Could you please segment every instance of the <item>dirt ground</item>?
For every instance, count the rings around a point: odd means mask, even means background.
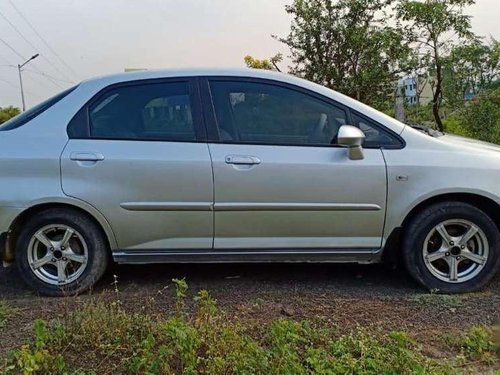
[[[118,295],[125,307],[135,310],[143,309],[147,305],[162,313],[170,313],[174,300],[172,278],[186,278],[190,288],[190,298],[200,289],[208,289],[230,319],[243,319],[257,325],[285,316],[295,319],[326,319],[346,330],[358,325],[379,328],[385,330],[404,330],[414,335],[420,341],[432,343],[438,333],[463,332],[473,325],[482,324],[491,325],[500,318],[500,273],[483,291],[459,296],[441,296],[430,294],[418,286],[402,269],[392,270],[383,265],[273,264],[206,264],[202,265],[177,265],[113,266],[91,294],[78,297],[50,298],[37,296],[22,283],[14,267],[0,269],[0,299],[18,311],[0,330],[0,359],[10,350],[24,342],[31,336],[34,319],[61,317],[89,298],[117,298],[114,281],[116,275]]]

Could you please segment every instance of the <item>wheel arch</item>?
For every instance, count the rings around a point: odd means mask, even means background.
[[[420,212],[431,205],[438,203],[454,201],[471,204],[485,212],[495,223],[500,230],[500,205],[492,199],[483,195],[475,193],[456,193],[446,193],[437,195],[426,199],[414,206],[404,218],[401,227],[404,229],[413,218]]]
[[[96,223],[96,224],[101,231],[111,252],[117,248],[117,242],[115,236],[109,223],[103,215],[98,210],[82,201],[76,200],[70,200],[58,198],[35,202],[24,210],[14,219],[9,228],[3,260],[7,262],[12,262],[15,257],[15,246],[23,225],[28,221],[31,216],[39,213],[48,209],[57,208],[62,208],[74,210],[86,216]]]
[[[399,263],[401,253],[400,249],[402,240],[405,234],[405,229],[412,220],[421,212],[426,208],[434,204],[438,203],[455,201],[470,204],[484,211],[494,222],[500,231],[500,204],[489,197],[477,193],[463,192],[449,192],[435,195],[427,198],[416,204],[406,215],[403,219],[400,226],[393,229],[387,239],[382,256],[382,261],[388,261],[392,263]]]

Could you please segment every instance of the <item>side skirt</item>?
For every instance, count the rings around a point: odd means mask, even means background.
[[[118,250],[113,253],[113,258],[115,262],[122,264],[174,263],[266,263],[273,262],[296,263],[373,263],[380,262],[381,249],[364,249],[316,249],[312,250],[302,249],[286,249],[230,250]]]

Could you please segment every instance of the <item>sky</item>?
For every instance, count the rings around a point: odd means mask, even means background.
[[[0,107],[11,105],[20,106],[21,102],[17,64],[23,63],[22,59],[40,53],[39,57],[28,64],[23,72],[27,108],[84,79],[111,73],[123,72],[125,68],[233,67],[244,67],[243,57],[248,54],[258,58],[267,58],[278,52],[287,55],[287,48],[270,35],[284,36],[288,34],[291,20],[284,7],[292,0],[0,0]],[[500,37],[500,0],[479,0],[466,12],[472,15],[473,31],[480,35]]]

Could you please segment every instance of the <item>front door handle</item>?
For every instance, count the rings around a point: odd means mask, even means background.
[[[229,155],[225,157],[225,160],[226,164],[241,165],[256,165],[261,163],[261,161],[258,157],[245,155]]]
[[[100,153],[90,152],[74,152],[70,154],[70,159],[74,161],[91,161],[95,162],[104,160],[104,155]]]

